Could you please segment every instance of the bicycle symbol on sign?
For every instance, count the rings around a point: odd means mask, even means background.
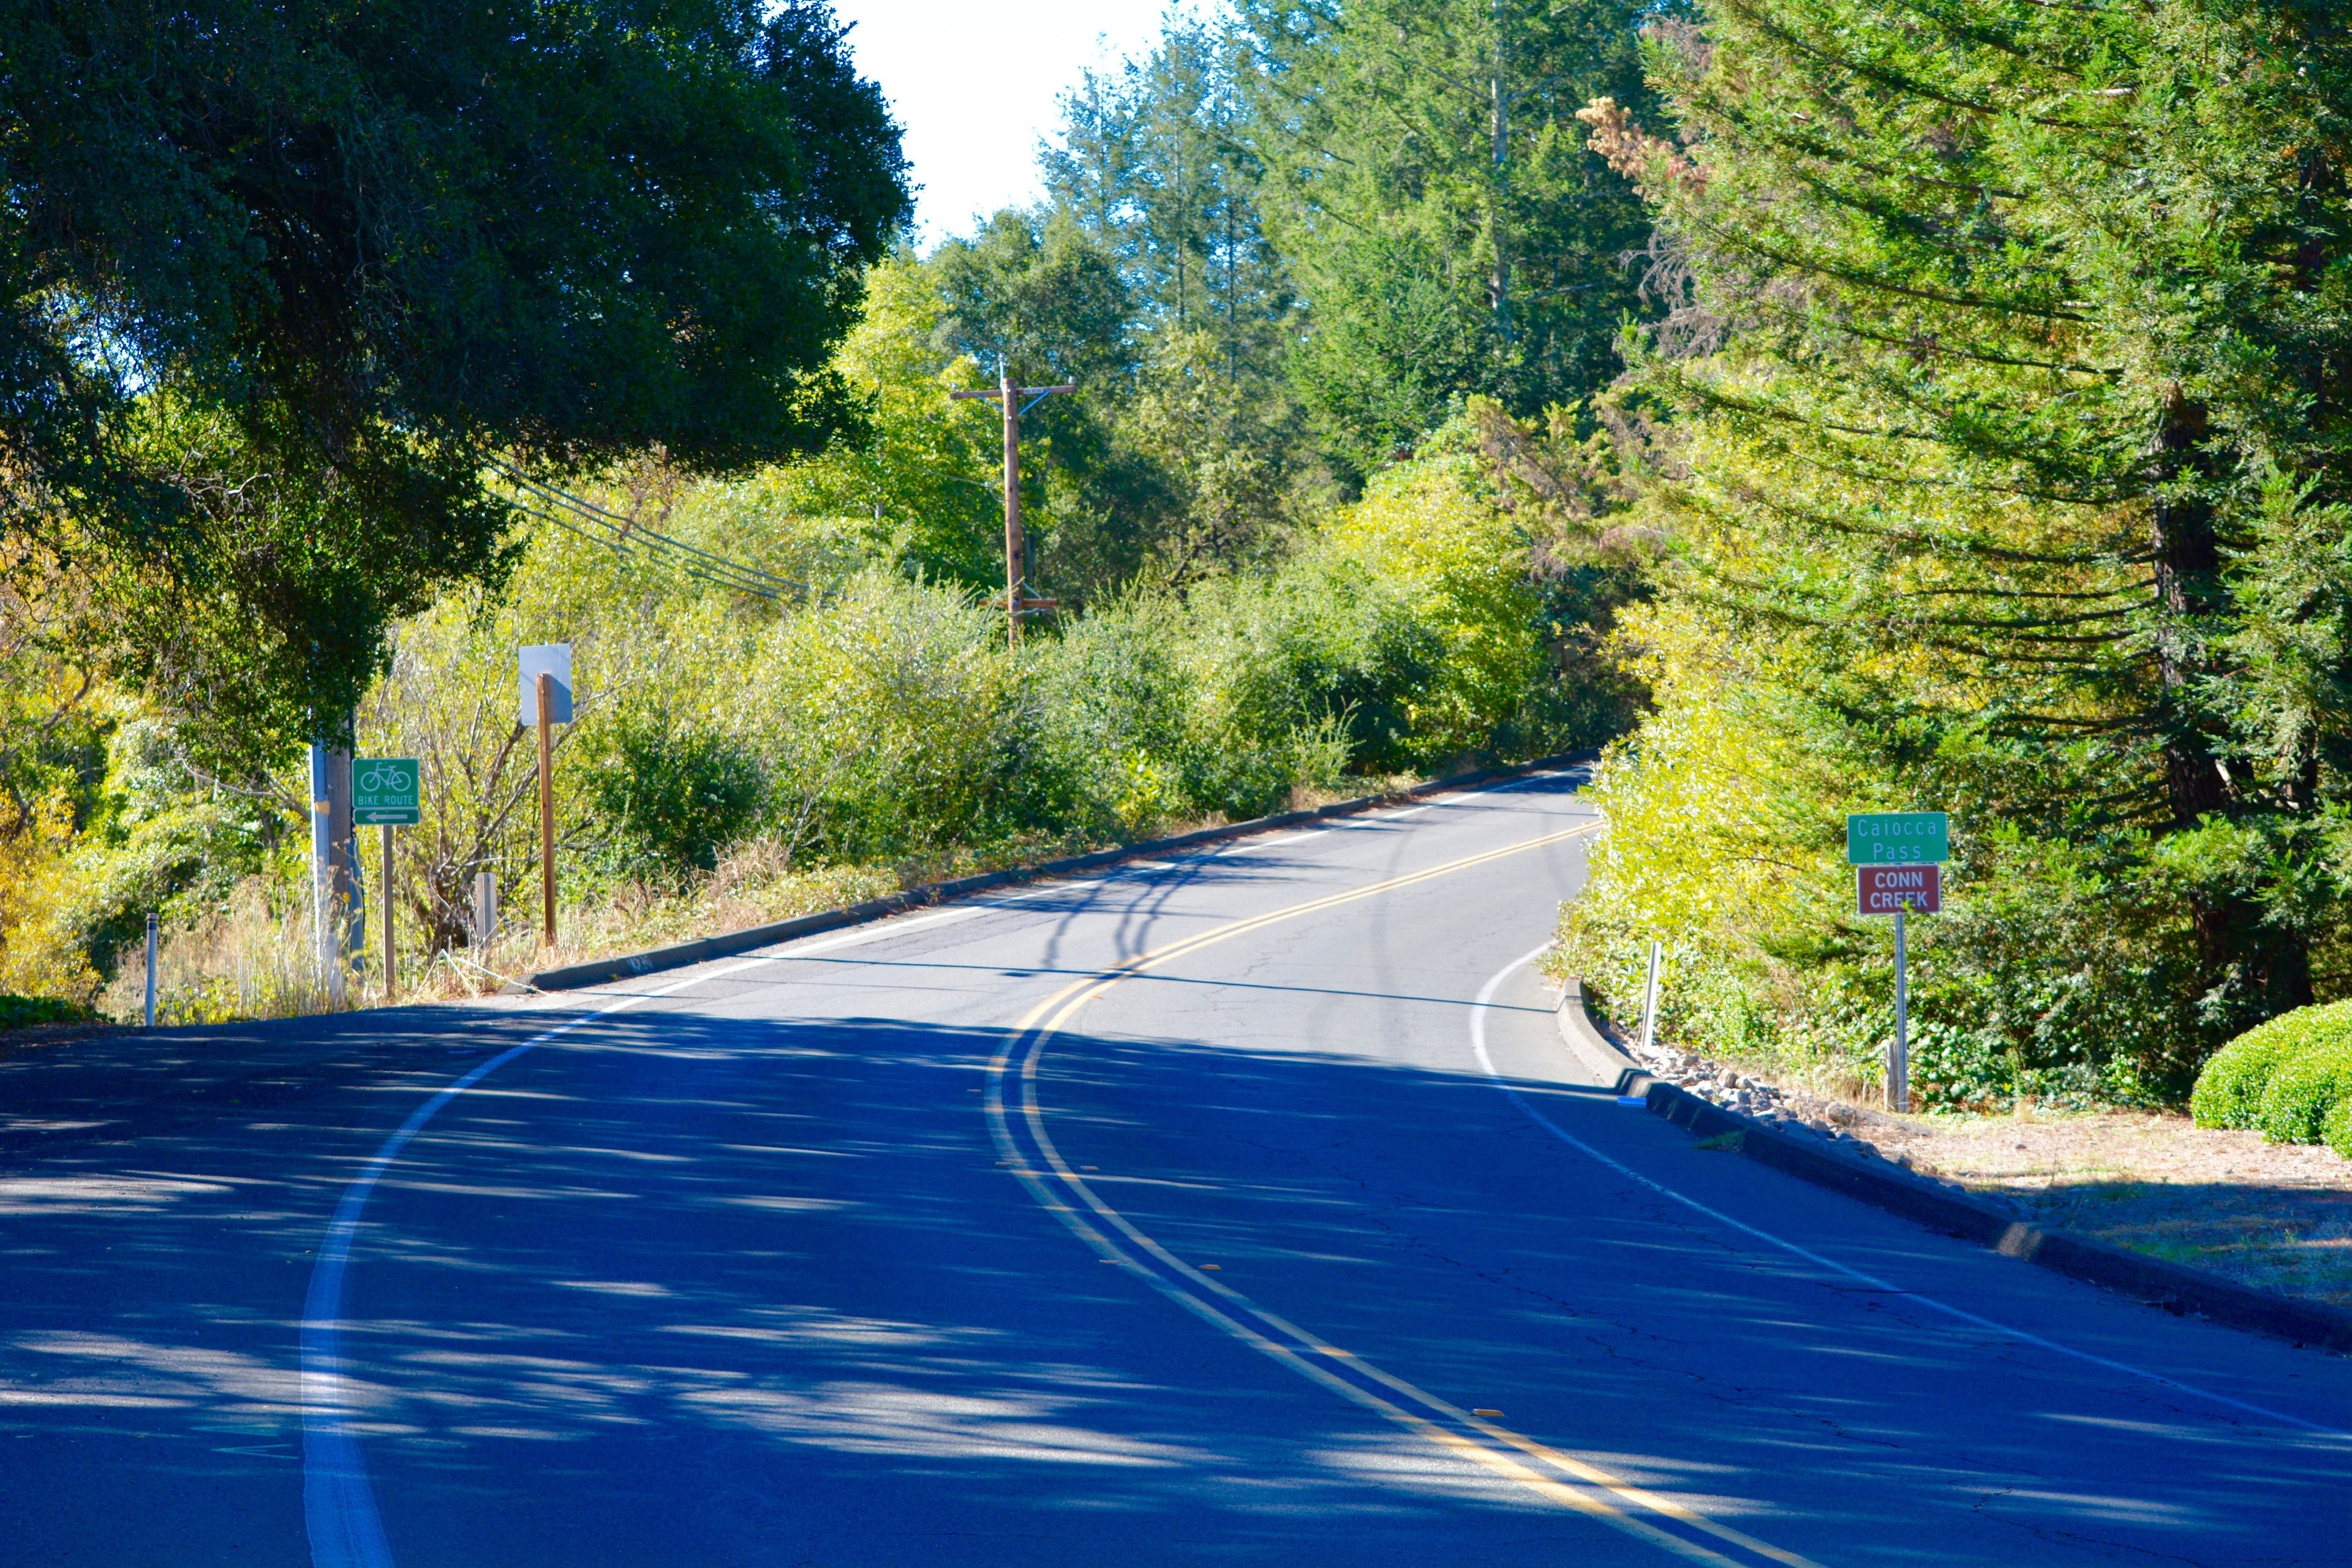
[[[372,795],[380,794],[404,795],[414,789],[415,771],[390,764],[379,764],[370,767],[360,778],[357,785],[359,792]]]

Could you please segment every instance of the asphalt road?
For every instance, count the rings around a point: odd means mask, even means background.
[[[2159,1313],[1955,1242],[1719,1152],[1609,1095],[1562,1046],[1526,960],[1579,884],[1591,817],[1560,774],[942,909],[628,985],[537,1002],[116,1038],[0,1063],[0,1564],[476,1568],[548,1565],[1334,1563],[2341,1564],[2352,1561],[2352,1363]]]

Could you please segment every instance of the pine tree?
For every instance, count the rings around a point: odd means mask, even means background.
[[[2137,6],[2053,6],[2023,0],[1707,0],[1702,26],[1651,28],[1653,80],[1671,101],[1671,133],[1612,101],[1585,110],[1596,143],[1656,205],[1663,238],[1654,281],[1677,290],[1676,309],[1650,333],[1640,384],[1685,413],[1688,476],[1660,493],[1689,551],[1689,595],[1739,635],[1802,647],[1826,746],[1869,757],[1922,805],[1956,805],[1985,843],[2004,825],[2028,844],[2065,847],[2111,910],[2158,894],[2172,911],[2150,941],[2179,950],[2164,1004],[2189,1021],[2169,1071],[2236,1026],[2345,984],[2347,769],[2352,763],[2352,488],[2351,331],[2352,38],[2330,6],[2252,0],[2154,0]],[[1990,851],[1976,874],[2006,874]]]
[[[1274,232],[1312,310],[1313,335],[1297,362],[1298,385],[1338,447],[1361,470],[1377,466],[1434,424],[1458,393],[1487,393],[1523,417],[1589,395],[1619,372],[1614,341],[1621,321],[1643,308],[1623,256],[1646,243],[1647,220],[1630,185],[1588,151],[1574,112],[1595,95],[1646,103],[1635,27],[1659,7],[1646,0],[1248,0],[1242,9],[1257,53],[1258,141],[1277,174]]]

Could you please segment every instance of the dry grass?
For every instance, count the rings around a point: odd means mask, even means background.
[[[2072,1232],[2218,1273],[2251,1287],[2352,1307],[2352,1163],[2322,1146],[2269,1144],[2257,1131],[2200,1130],[2183,1113],[2121,1110],[2052,1112],[2025,1102],[2009,1114],[1891,1115],[1878,1089],[1839,1068],[1794,1071],[1782,1063],[1707,1057],[1783,1091],[1785,1109],[1811,1122],[1833,1124],[1873,1144],[1887,1158],[2010,1203],[2038,1226]],[[1624,1048],[1622,1032],[1604,1023],[1603,1029]]]
[[[235,1019],[306,1016],[333,1010],[324,975],[315,962],[309,900],[274,900],[268,883],[256,877],[237,886],[225,909],[191,928],[166,928],[159,942],[157,1023],[166,1025],[214,1023]],[[100,999],[100,1009],[116,1018],[135,1022],[142,1017],[145,978],[142,956],[130,953]]]
[[[2267,1144],[2257,1132],[2198,1129],[2184,1115],[2116,1110],[2064,1115],[2035,1114],[2029,1109],[2014,1116],[1881,1117],[1856,1130],[1891,1157],[1907,1155],[1915,1167],[2009,1199],[2045,1227],[2061,1228],[2219,1272],[2250,1286],[2352,1306],[2352,1164],[2324,1147]]]
[[[481,994],[530,973],[766,924],[882,896],[905,885],[897,871],[887,867],[859,867],[794,872],[760,847],[723,863],[712,876],[684,892],[627,886],[592,904],[566,905],[558,910],[558,942],[551,949],[540,946],[535,925],[504,929],[484,955],[468,952],[438,955],[421,972],[404,974],[399,1000],[412,1002]],[[380,991],[366,999],[381,1003]]]
[[[366,951],[346,983],[346,1006],[356,1007],[478,996],[530,973],[767,924],[977,872],[1033,863],[1088,847],[1074,841],[1034,837],[998,845],[985,856],[960,850],[891,865],[794,869],[783,847],[763,840],[742,846],[709,874],[680,888],[627,884],[559,908],[557,943],[540,946],[534,910],[509,907],[488,950],[428,953],[415,946],[403,947],[397,996],[385,997],[380,967],[380,927],[372,918]],[[238,888],[226,910],[192,928],[166,930],[160,952],[158,1023],[171,1025],[310,1015],[333,1010],[314,959],[309,900],[255,879]],[[102,1011],[127,1022],[140,1017],[144,970],[134,955],[101,998]]]

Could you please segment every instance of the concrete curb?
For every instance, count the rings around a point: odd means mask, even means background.
[[[1016,882],[1088,870],[1123,861],[1371,810],[1398,801],[1420,798],[1498,780],[1523,776],[1593,759],[1599,753],[1588,750],[1452,775],[1401,790],[1098,851],[923,886],[872,900],[651,950],[540,972],[502,988],[508,994],[574,989],[686,966],[827,931],[864,923],[918,908]]]
[[[2257,1290],[2205,1270],[2176,1264],[2079,1236],[2033,1227],[1983,1199],[1889,1162],[1786,1132],[1762,1121],[1724,1109],[1643,1070],[1592,1023],[1579,982],[1569,982],[1557,1016],[1563,1041],[1581,1061],[1618,1066],[1617,1094],[1643,1099],[1650,1112],[1706,1138],[1739,1133],[1738,1152],[1761,1163],[1901,1215],[1927,1227],[2179,1314],[2197,1314],[2242,1330],[2339,1352],[2352,1352],[2352,1310]]]

